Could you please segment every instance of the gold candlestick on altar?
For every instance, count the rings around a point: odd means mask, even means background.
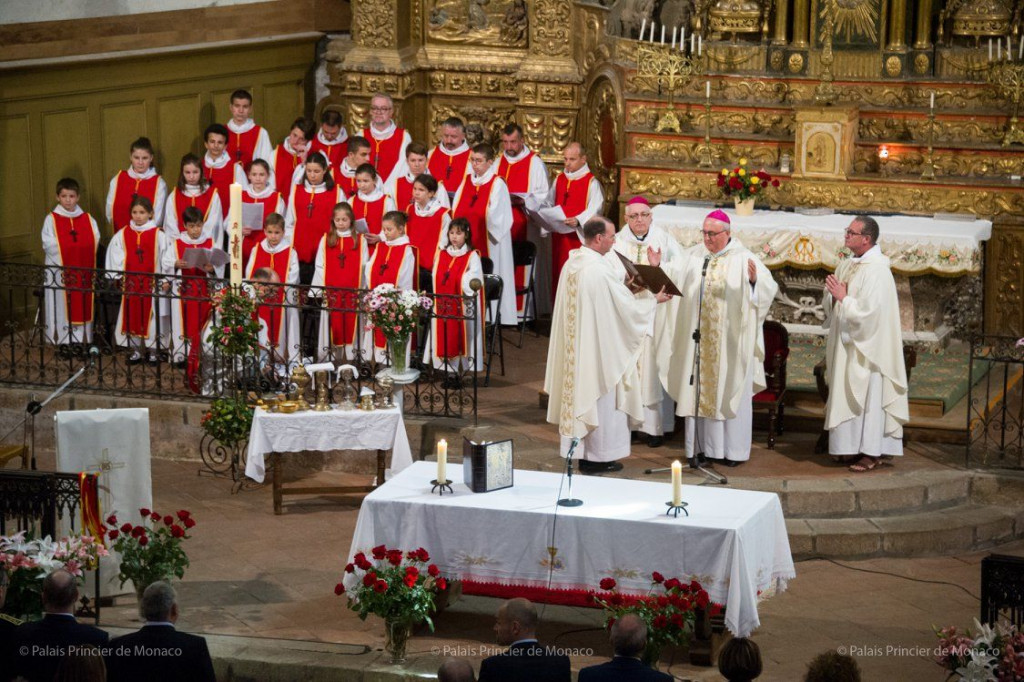
[[[698,150],[698,166],[704,168],[708,168],[712,167],[713,161],[713,154],[711,144],[711,102],[710,81],[707,81],[705,92],[705,126],[704,139],[702,144]]]
[[[928,144],[922,170],[921,178],[924,180],[935,180],[935,166],[933,156],[933,149],[935,126],[934,95],[932,92],[928,117],[927,132],[927,138]]]
[[[677,51],[667,45],[640,43],[637,48],[636,62],[637,66],[634,82],[640,87],[655,90],[660,94],[664,91],[668,98],[668,106],[666,112],[659,117],[655,128],[655,132],[681,132],[680,120],[674,109],[674,93],[679,87],[704,73],[703,62],[697,54],[686,54],[683,50]]]
[[[1001,95],[1009,99],[1011,103],[1011,117],[1001,143],[1004,148],[1012,144],[1024,144],[1024,132],[1018,128],[1019,121],[1018,117],[1021,98],[1024,90],[1024,62],[1005,60],[991,63],[987,77],[988,82],[998,90]]]

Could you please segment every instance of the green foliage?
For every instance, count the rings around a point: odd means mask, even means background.
[[[447,588],[446,580],[440,574],[436,565],[428,563],[430,557],[426,550],[421,548],[407,552],[397,549],[388,549],[382,544],[371,551],[374,562],[369,561],[363,552],[358,553],[344,571],[359,578],[359,583],[348,592],[341,582],[335,589],[335,594],[348,594],[348,605],[363,621],[371,613],[387,620],[414,623],[425,621],[433,631],[433,625],[430,615],[434,610],[436,595]]]
[[[145,521],[139,525],[125,523],[118,528],[116,516],[112,515],[107,519],[109,540],[115,541],[111,547],[121,555],[121,569],[118,577],[122,586],[130,580],[137,587],[145,587],[157,581],[168,580],[173,577],[182,578],[190,562],[182,544],[190,537],[187,532],[196,522],[187,510],[179,510],[175,516],[162,516],[157,512],[146,509],[139,509]]]
[[[211,339],[214,346],[224,355],[236,357],[254,354],[258,351],[258,336],[260,325],[255,313],[256,303],[247,295],[235,292],[229,288],[225,288],[213,295],[213,302],[216,312],[211,330]]]
[[[218,398],[212,401],[209,410],[202,416],[200,424],[206,433],[228,447],[234,447],[248,438],[253,417],[253,410],[247,403],[244,396]]]

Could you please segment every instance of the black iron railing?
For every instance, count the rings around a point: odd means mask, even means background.
[[[390,364],[388,355],[374,357],[370,330],[359,306],[362,290],[279,284],[243,287],[264,310],[266,336],[275,338],[256,355],[239,359],[227,357],[210,341],[209,326],[218,322],[209,301],[226,284],[225,280],[65,268],[0,262],[0,384],[57,387],[84,364],[92,363],[72,389],[119,395],[205,400],[243,390],[263,393],[288,390],[288,375],[296,363],[332,361],[356,366],[359,385],[372,384],[379,371]],[[405,408],[408,413],[476,419],[478,348],[470,342],[465,356],[458,362],[424,356],[432,319],[456,323],[438,325],[441,335],[433,347],[444,346],[449,332],[475,335],[484,323],[478,298],[426,294],[433,301],[432,312],[421,316],[410,354],[410,366],[420,370],[419,379],[405,387]],[[350,318],[358,329],[352,346],[336,344],[329,330],[329,316]],[[143,340],[131,335],[144,330],[125,321],[136,310],[148,321],[150,305],[156,312]],[[76,325],[65,322],[68,309],[78,318]],[[173,307],[181,313],[174,323]]]
[[[969,398],[967,416],[968,440],[966,454],[966,466],[973,467],[1024,469],[1024,346],[1017,337],[1001,336],[976,336],[971,339],[969,374]]]

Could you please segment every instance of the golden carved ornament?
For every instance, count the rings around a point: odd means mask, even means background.
[[[514,98],[517,83],[515,78],[510,75],[483,72],[445,71],[435,70],[428,73],[428,82],[431,94],[486,95],[490,96]]]
[[[567,113],[555,113],[543,111],[534,111],[523,114],[522,119],[525,140],[528,146],[546,158],[550,158],[560,153],[573,138],[575,116]]]
[[[723,45],[707,46],[704,51],[711,70],[728,73],[740,71],[758,71],[762,70],[765,57],[765,50],[760,45],[738,45],[729,44]]]
[[[792,110],[776,109],[745,109],[720,112],[713,111],[711,118],[713,135],[749,134],[770,136],[774,138],[792,138],[795,134],[795,123]],[[657,121],[665,107],[661,104],[632,102],[627,105],[627,124],[631,130],[654,130]],[[704,109],[695,103],[688,103],[677,107],[677,111],[682,108],[681,117],[686,124],[683,129],[692,130],[702,130],[705,123],[706,115]]]
[[[771,69],[777,71],[781,71],[785,62],[785,53],[781,50],[773,50],[770,54],[769,61]]]
[[[532,50],[544,56],[559,57],[567,57],[572,55],[572,43],[570,32],[572,25],[572,0],[534,0],[529,4],[533,10],[532,22],[530,28],[530,45]]]
[[[894,78],[898,76],[902,73],[903,63],[899,56],[891,55],[885,60],[885,71],[888,76]]]
[[[501,129],[509,123],[515,122],[515,107],[489,106],[481,106],[459,102],[431,102],[431,131],[438,131],[443,121],[448,118],[455,117],[461,118],[466,125],[466,132],[467,142],[470,146],[483,142],[495,145],[499,142]]]
[[[922,143],[927,140],[928,120],[924,118],[897,115],[881,116],[862,115],[859,124],[858,138],[863,141]],[[1003,119],[944,119],[936,118],[934,142],[953,144],[994,144],[999,142],[1003,135],[1004,123]]]
[[[790,55],[788,62],[788,70],[793,74],[799,73],[804,69],[805,59],[802,53],[794,53]]]
[[[928,55],[924,53],[919,53],[914,57],[913,66],[914,73],[918,75],[924,75],[928,73],[931,65],[931,61]]]
[[[602,78],[593,85],[587,97],[587,105],[584,110],[584,118],[582,136],[585,146],[589,149],[588,164],[604,187],[606,196],[613,196],[617,178],[617,169],[614,164],[607,165],[604,158],[602,134],[604,130],[603,120],[611,121],[610,140],[617,154],[621,144],[621,111],[614,87],[608,79]]]
[[[696,164],[699,159],[699,150],[703,144],[701,140],[668,139],[661,137],[635,137],[632,141],[633,156],[638,160],[687,164]],[[741,158],[748,158],[751,167],[762,168],[777,168],[781,153],[793,154],[792,143],[759,142],[747,142],[740,144],[735,144],[712,142],[712,156],[723,164],[734,164]]]
[[[1006,230],[997,228],[993,232],[992,238],[988,243],[986,255],[990,260],[992,268],[987,279],[995,280],[992,285],[985,288],[996,295],[986,301],[986,328],[990,333],[1019,335],[1024,334],[1024,320],[1021,319],[1024,308],[1024,289],[1022,285],[1020,272],[1024,271],[1024,230]]]
[[[428,40],[435,43],[500,47],[526,48],[528,38],[528,5],[526,0],[432,0],[427,16],[427,32]]]
[[[367,48],[392,48],[396,46],[396,8],[397,0],[352,0],[352,29],[354,40],[357,46]]]
[[[345,118],[351,135],[365,128],[369,125],[369,101],[358,101],[349,99],[348,104],[348,114]]]
[[[1010,29],[1011,13],[1009,7],[1001,0],[951,0],[940,15],[940,20],[944,20],[946,16],[952,15],[952,34],[977,38],[988,36],[993,37],[1002,36],[1008,33]]]
[[[981,151],[955,150],[934,150],[932,160],[937,175],[965,178],[973,177],[1004,178],[1012,174],[1021,174],[1022,158],[1015,156],[1000,155]],[[921,175],[925,161],[925,155],[921,148],[890,146],[888,159],[883,165],[879,159],[876,147],[856,147],[854,159],[854,170],[858,173],[874,173],[882,171],[883,175],[902,176],[910,176]]]

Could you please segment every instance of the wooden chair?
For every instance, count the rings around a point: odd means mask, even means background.
[[[783,433],[784,401],[786,390],[786,365],[790,350],[788,332],[782,323],[774,321],[764,321],[763,328],[765,351],[764,368],[767,388],[753,396],[753,408],[757,410],[767,410],[769,417],[769,430],[767,444],[768,449],[774,449],[777,435]]]
[[[818,393],[824,406],[827,402],[830,391],[827,382],[827,359],[821,359],[813,369]],[[916,366],[917,352],[912,346],[904,345],[903,350],[905,369],[908,385],[911,379],[912,369]],[[824,428],[817,441],[815,448],[815,453],[820,454],[828,452],[828,430]]]
[[[23,445],[14,445],[12,446],[0,446],[0,468],[6,468],[8,462],[13,459],[21,459],[21,469],[27,470],[29,467],[29,457],[28,448]]]

